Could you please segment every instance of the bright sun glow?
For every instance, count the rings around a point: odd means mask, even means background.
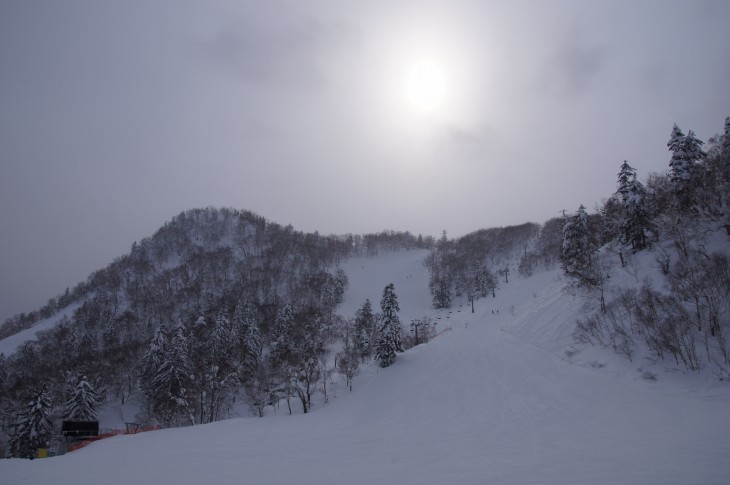
[[[446,81],[443,69],[439,64],[430,60],[423,60],[414,63],[408,68],[405,86],[405,92],[408,102],[415,108],[420,111],[427,113],[435,112],[443,103],[446,92]]]

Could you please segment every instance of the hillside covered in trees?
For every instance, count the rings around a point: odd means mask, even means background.
[[[354,315],[338,314],[349,276],[339,267],[347,260],[398,251],[420,249],[429,251],[425,260],[434,309],[446,309],[458,303],[496,298],[513,277],[527,278],[560,265],[568,280],[567,291],[585,299],[589,312],[576,324],[576,343],[606,345],[630,359],[647,351],[656,359],[668,359],[691,372],[709,368],[721,380],[730,374],[728,339],[730,331],[730,266],[728,260],[730,165],[730,118],[722,134],[709,140],[706,147],[689,131],[686,135],[675,125],[669,141],[669,172],[650,175],[643,184],[628,161],[618,165],[617,190],[591,215],[582,205],[575,214],[511,227],[484,229],[453,239],[390,231],[367,235],[326,236],[307,234],[265,220],[254,213],[229,209],[195,209],[176,216],[151,237],[133,244],[130,252],[33,312],[9,318],[0,328],[0,339],[45,328],[0,358],[0,405],[8,455],[27,457],[49,440],[60,418],[93,418],[99,406],[134,400],[142,404],[147,419],[169,427],[199,424],[225,419],[234,400],[245,399],[253,414],[262,416],[267,405],[296,401],[306,413],[315,394],[327,395],[328,375],[339,370],[350,385],[359,365],[375,357],[384,368],[415,341],[403,330],[409,324],[398,320],[397,289],[386,287],[381,302],[365,300]]]
[[[690,129],[686,135],[675,123],[667,144],[670,153],[668,174],[650,174],[645,184],[640,182],[635,169],[625,160],[619,167],[616,192],[591,216],[583,206],[564,222],[561,262],[564,271],[571,279],[570,289],[596,302],[596,312],[579,321],[576,336],[579,341],[608,346],[630,359],[647,350],[653,359],[669,359],[689,372],[708,368],[719,380],[730,377],[730,277],[730,121],[727,117],[723,133],[709,140],[706,150]]]
[[[303,369],[343,332],[344,319],[334,311],[347,285],[347,275],[336,267],[345,259],[401,249],[423,248],[433,244],[431,238],[390,231],[369,235],[325,236],[307,234],[270,222],[250,212],[212,208],[183,212],[164,225],[154,236],[133,244],[130,252],[34,312],[9,318],[0,329],[2,337],[30,331],[40,322],[52,323],[24,342],[11,355],[0,354],[3,429],[10,437],[18,435],[29,398],[46,404],[45,412],[61,418],[61,408],[73,395],[80,380],[94,388],[97,402],[126,402],[132,397],[144,401],[150,418],[167,426],[203,423],[227,417],[226,410],[239,392],[246,393],[254,411],[281,397],[300,396],[306,410],[312,389],[299,395],[291,382],[303,378],[305,388],[320,378],[319,369]]]

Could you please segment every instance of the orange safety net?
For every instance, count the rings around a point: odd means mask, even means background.
[[[153,425],[149,426],[141,427],[137,429],[129,431],[116,429],[109,432],[92,437],[68,446],[67,452],[71,452],[82,448],[96,441],[119,435],[133,434],[161,429],[161,425]]]

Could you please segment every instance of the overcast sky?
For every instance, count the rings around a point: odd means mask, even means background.
[[[730,110],[730,1],[711,1],[360,1],[64,1],[2,0],[0,8],[0,319],[35,308],[106,265],[182,210],[207,206],[245,208],[276,222],[319,233],[362,233],[393,229],[438,236],[443,228],[454,237],[480,228],[545,220],[584,204],[590,208],[614,191],[619,164],[626,158],[644,180],[648,172],[665,171],[669,160],[666,144],[674,122],[705,140],[721,130]],[[410,103],[405,88],[412,65],[426,58],[441,71],[441,103],[428,112]]]

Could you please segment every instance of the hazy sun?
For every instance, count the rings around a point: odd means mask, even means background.
[[[439,64],[431,60],[420,60],[410,65],[407,72],[405,83],[405,91],[406,97],[411,106],[416,109],[423,112],[435,112],[443,103],[446,92],[446,82],[444,70]]]

